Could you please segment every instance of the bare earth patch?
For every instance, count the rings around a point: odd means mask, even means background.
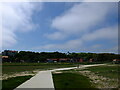
[[[20,76],[27,76],[32,75],[33,76],[41,70],[35,70],[33,71],[28,71],[22,72],[11,74],[2,74],[4,75],[0,76],[0,80],[5,80],[9,78]]]
[[[90,78],[92,83],[93,83],[93,87],[94,86],[97,88],[117,88],[118,86],[118,79],[112,79],[101,76],[90,71],[79,71],[81,74],[86,76]]]
[[[57,72],[53,72],[53,74],[59,74],[63,72],[55,71]]]

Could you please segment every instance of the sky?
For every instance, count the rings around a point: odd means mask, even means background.
[[[11,50],[15,50],[22,51],[20,50],[43,52],[43,51],[48,52],[52,52],[56,51],[63,52],[87,52],[108,53],[117,53],[118,51],[118,3],[116,2],[8,2],[0,3],[2,7],[2,9],[0,13],[2,13],[2,40],[1,44],[2,50],[8,49]]]

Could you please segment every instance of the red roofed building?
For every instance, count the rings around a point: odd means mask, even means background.
[[[83,62],[83,61],[82,57],[80,60],[79,58],[79,62]]]
[[[3,56],[13,56],[18,53],[18,51],[6,50],[5,49],[2,53]]]

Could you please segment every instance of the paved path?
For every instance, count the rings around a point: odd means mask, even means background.
[[[51,70],[41,71],[30,79],[28,80],[24,83],[17,87],[15,90],[22,88],[50,88],[54,90],[54,86],[51,72],[55,71],[64,70],[68,70],[78,68],[76,67],[72,67],[68,68],[63,68],[55,69]],[[80,65],[79,69],[80,67],[81,69],[87,67],[95,66],[106,65],[104,64],[97,64],[93,65]]]
[[[83,68],[95,66],[107,65],[105,64],[95,64],[91,65],[80,65],[79,69],[80,67],[81,69]]]
[[[52,72],[53,71],[65,70],[68,70],[78,68],[76,67],[71,67],[69,68],[61,68],[50,70],[48,70]]]
[[[80,69],[82,69],[88,67],[96,66],[107,65],[105,64],[94,64],[92,65],[79,65],[79,70]],[[50,70],[49,71],[53,72],[54,71],[67,70],[78,68],[78,67],[70,67],[68,68],[61,68]]]
[[[15,90],[25,88],[49,88],[54,89],[54,86],[51,72],[54,71],[63,70],[67,70],[76,68],[77,67],[72,67],[70,68],[65,68],[55,69],[51,70],[41,71],[30,79],[25,82],[16,88]]]
[[[17,87],[17,89],[22,88],[54,88],[54,86],[52,76],[51,71],[40,71],[40,72],[30,79],[28,80],[24,83]]]

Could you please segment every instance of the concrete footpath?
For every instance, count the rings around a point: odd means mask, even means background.
[[[78,67],[70,67],[68,68],[61,68],[50,70],[48,70],[52,72],[55,71],[66,70],[74,69]]]
[[[16,88],[15,90],[20,90],[18,89],[27,88],[25,89],[30,88],[28,89],[33,88],[40,88],[38,89],[42,88],[40,89],[48,88],[54,90],[54,85],[52,77],[52,73],[50,72],[55,71],[64,70],[68,70],[76,68],[77,67],[72,67],[70,68],[63,68],[55,69],[51,70],[41,71],[30,79],[25,82]]]
[[[40,71],[39,73],[34,76],[30,79],[25,82],[16,88],[15,90],[22,88],[54,88],[54,86],[52,76],[51,71]]]
[[[27,89],[33,88],[36,89],[34,88],[43,89],[48,88],[54,90],[54,85],[52,77],[52,73],[51,72],[55,71],[64,70],[68,70],[78,68],[76,67],[72,67],[68,68],[60,68],[51,70],[41,71],[30,79],[25,82],[19,86],[14,90],[16,90],[24,88]],[[95,66],[106,65],[104,64],[97,64],[93,65],[80,65],[79,69],[80,67],[82,69],[83,68]]]

